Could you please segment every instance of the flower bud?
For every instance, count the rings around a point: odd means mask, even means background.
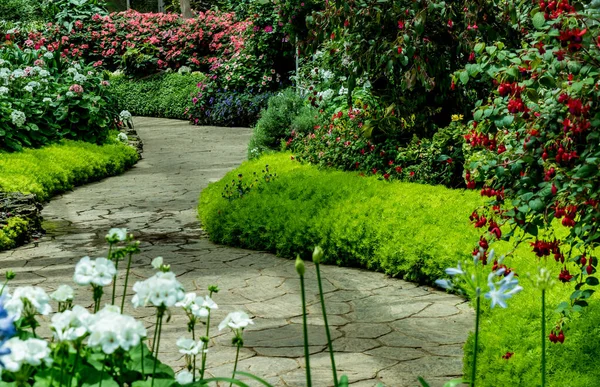
[[[15,278],[16,274],[15,275],[14,271],[10,270],[6,272],[6,278],[7,280],[11,280]]]
[[[300,258],[299,254],[296,259],[295,266],[297,273],[302,277],[304,276],[305,272],[305,266],[304,261]]]
[[[316,246],[313,252],[312,258],[314,263],[317,264],[321,263],[324,253],[323,249],[319,246]]]

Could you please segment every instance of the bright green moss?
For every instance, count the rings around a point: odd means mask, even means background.
[[[199,215],[212,240],[221,243],[273,252],[290,259],[298,253],[309,259],[313,247],[318,244],[325,249],[324,261],[346,266],[359,266],[429,284],[443,275],[443,268],[456,265],[457,260],[468,258],[481,233],[469,224],[468,215],[483,201],[477,192],[408,183],[379,181],[376,177],[362,177],[352,173],[319,169],[290,160],[290,154],[275,154],[247,162],[204,190],[200,196]],[[478,387],[515,386],[538,386],[540,378],[540,294],[527,279],[527,273],[536,273],[539,262],[525,242],[505,263],[515,269],[525,290],[510,300],[508,309],[484,310],[481,323]],[[600,368],[595,366],[595,358],[600,352],[600,308],[593,298],[584,315],[576,316],[565,333],[567,338],[564,344],[549,344],[549,386],[562,387],[597,386],[600,379]],[[257,185],[241,198],[229,201],[221,197],[224,187],[241,173],[248,182],[255,171],[260,176],[265,164],[278,176],[274,181]],[[574,286],[559,283],[548,293],[548,310],[552,312],[561,301],[568,300]],[[465,345],[465,374],[469,376],[471,347],[471,340]],[[557,314],[548,313],[547,332],[559,318]],[[510,247],[505,243],[495,243],[494,247],[499,255]],[[561,267],[552,260],[547,265],[557,277]],[[515,352],[509,360],[501,358],[508,352]],[[557,228],[557,236],[566,231],[561,228]]]
[[[119,174],[136,162],[138,157],[136,151],[132,148],[122,144],[114,143],[106,144],[101,146],[89,143],[65,140],[60,143],[51,145],[38,149],[27,149],[21,152],[7,153],[0,153],[0,190],[10,192],[35,193],[40,200],[46,200],[53,194],[70,189],[77,185],[100,179],[109,176]]]

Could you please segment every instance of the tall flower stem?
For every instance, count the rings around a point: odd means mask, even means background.
[[[330,356],[332,368],[334,382],[334,386],[337,387],[338,383],[337,373],[333,349],[330,332],[328,324],[326,308],[323,293],[322,283],[321,279],[320,270],[320,265],[317,263],[315,264],[316,268],[317,278],[318,282],[320,299],[325,327],[327,339]]]
[[[242,345],[240,341],[242,340],[240,339],[237,344],[236,354],[233,371],[232,378],[233,379],[235,379],[235,375],[237,370],[237,366],[239,358],[239,355],[240,349]],[[232,385],[232,382],[231,381],[229,387],[233,386]]]
[[[193,355],[193,365],[192,370],[193,382],[197,381],[196,380],[196,355]],[[195,343],[195,325],[194,323],[191,327],[192,337],[192,339]]]
[[[105,369],[106,367],[106,363],[108,355],[105,355],[103,364],[101,374],[100,380],[99,387],[102,387],[102,383],[104,378]]]
[[[546,386],[546,329],[545,324],[546,326],[545,315],[545,289],[542,289],[542,296],[541,300],[542,304],[541,325],[541,333],[542,355],[541,363],[542,381],[541,386],[544,387]]]
[[[118,257],[116,257],[115,262],[115,267],[116,273],[113,278],[113,285],[112,292],[111,305],[114,305],[115,303],[116,287],[118,272],[118,267],[119,261]]]
[[[71,387],[73,378],[75,377],[76,369],[78,365],[78,363],[80,352],[80,344],[76,343],[75,342],[76,352],[75,358],[73,363],[73,367],[72,371],[71,376],[68,382],[68,386]]]
[[[141,361],[141,365],[142,375],[145,379],[144,362],[144,344],[143,340],[140,340],[140,345]]]
[[[205,336],[207,340],[204,344],[204,347],[202,351],[202,362],[200,374],[200,380],[203,380],[204,378],[205,369],[207,356],[207,350],[209,339],[210,322],[211,316],[211,310],[209,307],[208,312],[206,327],[206,334]],[[212,291],[209,296],[210,298],[212,295]]]
[[[470,387],[475,387],[476,380],[477,358],[478,346],[479,334],[480,312],[480,305],[481,297],[478,292],[476,299],[476,315],[475,332],[475,336],[473,349],[472,364],[471,380]]]
[[[132,253],[129,253],[128,262],[126,272],[125,280],[124,284],[122,300],[121,305],[121,312],[123,313],[125,301],[125,297],[126,297],[128,283],[131,265],[132,257]]]
[[[103,293],[103,288],[100,286],[92,285],[93,287],[93,298],[95,303],[94,306],[94,313],[98,312],[100,307],[101,300]]]
[[[156,340],[155,357],[154,359],[152,379],[151,387],[155,386],[154,385],[156,370],[157,365],[158,361],[158,357],[160,345],[161,332],[162,328],[162,322],[164,314],[164,307],[158,307],[157,317],[158,331],[158,336]]]
[[[311,373],[309,355],[308,331],[307,326],[306,298],[305,291],[304,275],[300,275],[301,290],[303,313],[303,323],[304,343],[305,361],[306,367],[307,387],[312,387],[311,377]]]

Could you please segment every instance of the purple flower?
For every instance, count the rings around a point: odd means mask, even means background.
[[[273,27],[269,25],[268,27],[267,25],[264,29],[265,32],[269,33],[273,31]]]

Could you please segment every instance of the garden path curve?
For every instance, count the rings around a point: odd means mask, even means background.
[[[142,254],[134,258],[132,284],[153,274],[149,262],[156,256],[163,256],[189,292],[197,287],[202,294],[209,284],[218,284],[221,290],[213,299],[220,305],[213,321],[220,321],[228,312],[241,309],[255,317],[255,324],[246,331],[239,369],[261,376],[276,386],[305,386],[299,282],[292,261],[266,253],[221,246],[211,243],[201,229],[196,216],[198,193],[212,181],[216,181],[244,160],[251,130],[243,128],[196,127],[179,120],[136,118],[136,128],[145,143],[144,158],[133,169],[122,175],[84,186],[54,198],[43,210],[47,234],[37,242],[11,251],[0,253],[0,269],[14,269],[18,276],[13,286],[24,284],[38,285],[51,292],[61,283],[71,283],[74,264],[84,255],[101,256],[106,254],[104,236],[110,227],[128,227],[141,242]],[[433,386],[440,386],[450,378],[462,375],[462,346],[472,325],[472,311],[462,299],[445,293],[364,270],[323,266],[324,287],[339,373],[348,375],[354,386],[372,386],[379,382],[391,387],[415,386],[419,375],[426,376]],[[309,315],[313,386],[331,386],[328,355],[312,265],[307,263]],[[214,336],[208,359],[208,369],[211,374],[225,377],[231,373],[234,355],[229,333]],[[186,334],[186,317],[178,310],[173,310],[173,318],[165,327],[160,358],[175,367],[184,363],[175,346],[176,339]],[[126,307],[126,311],[143,319],[149,329],[154,323],[152,310]],[[76,303],[91,305],[88,292],[78,291]]]

